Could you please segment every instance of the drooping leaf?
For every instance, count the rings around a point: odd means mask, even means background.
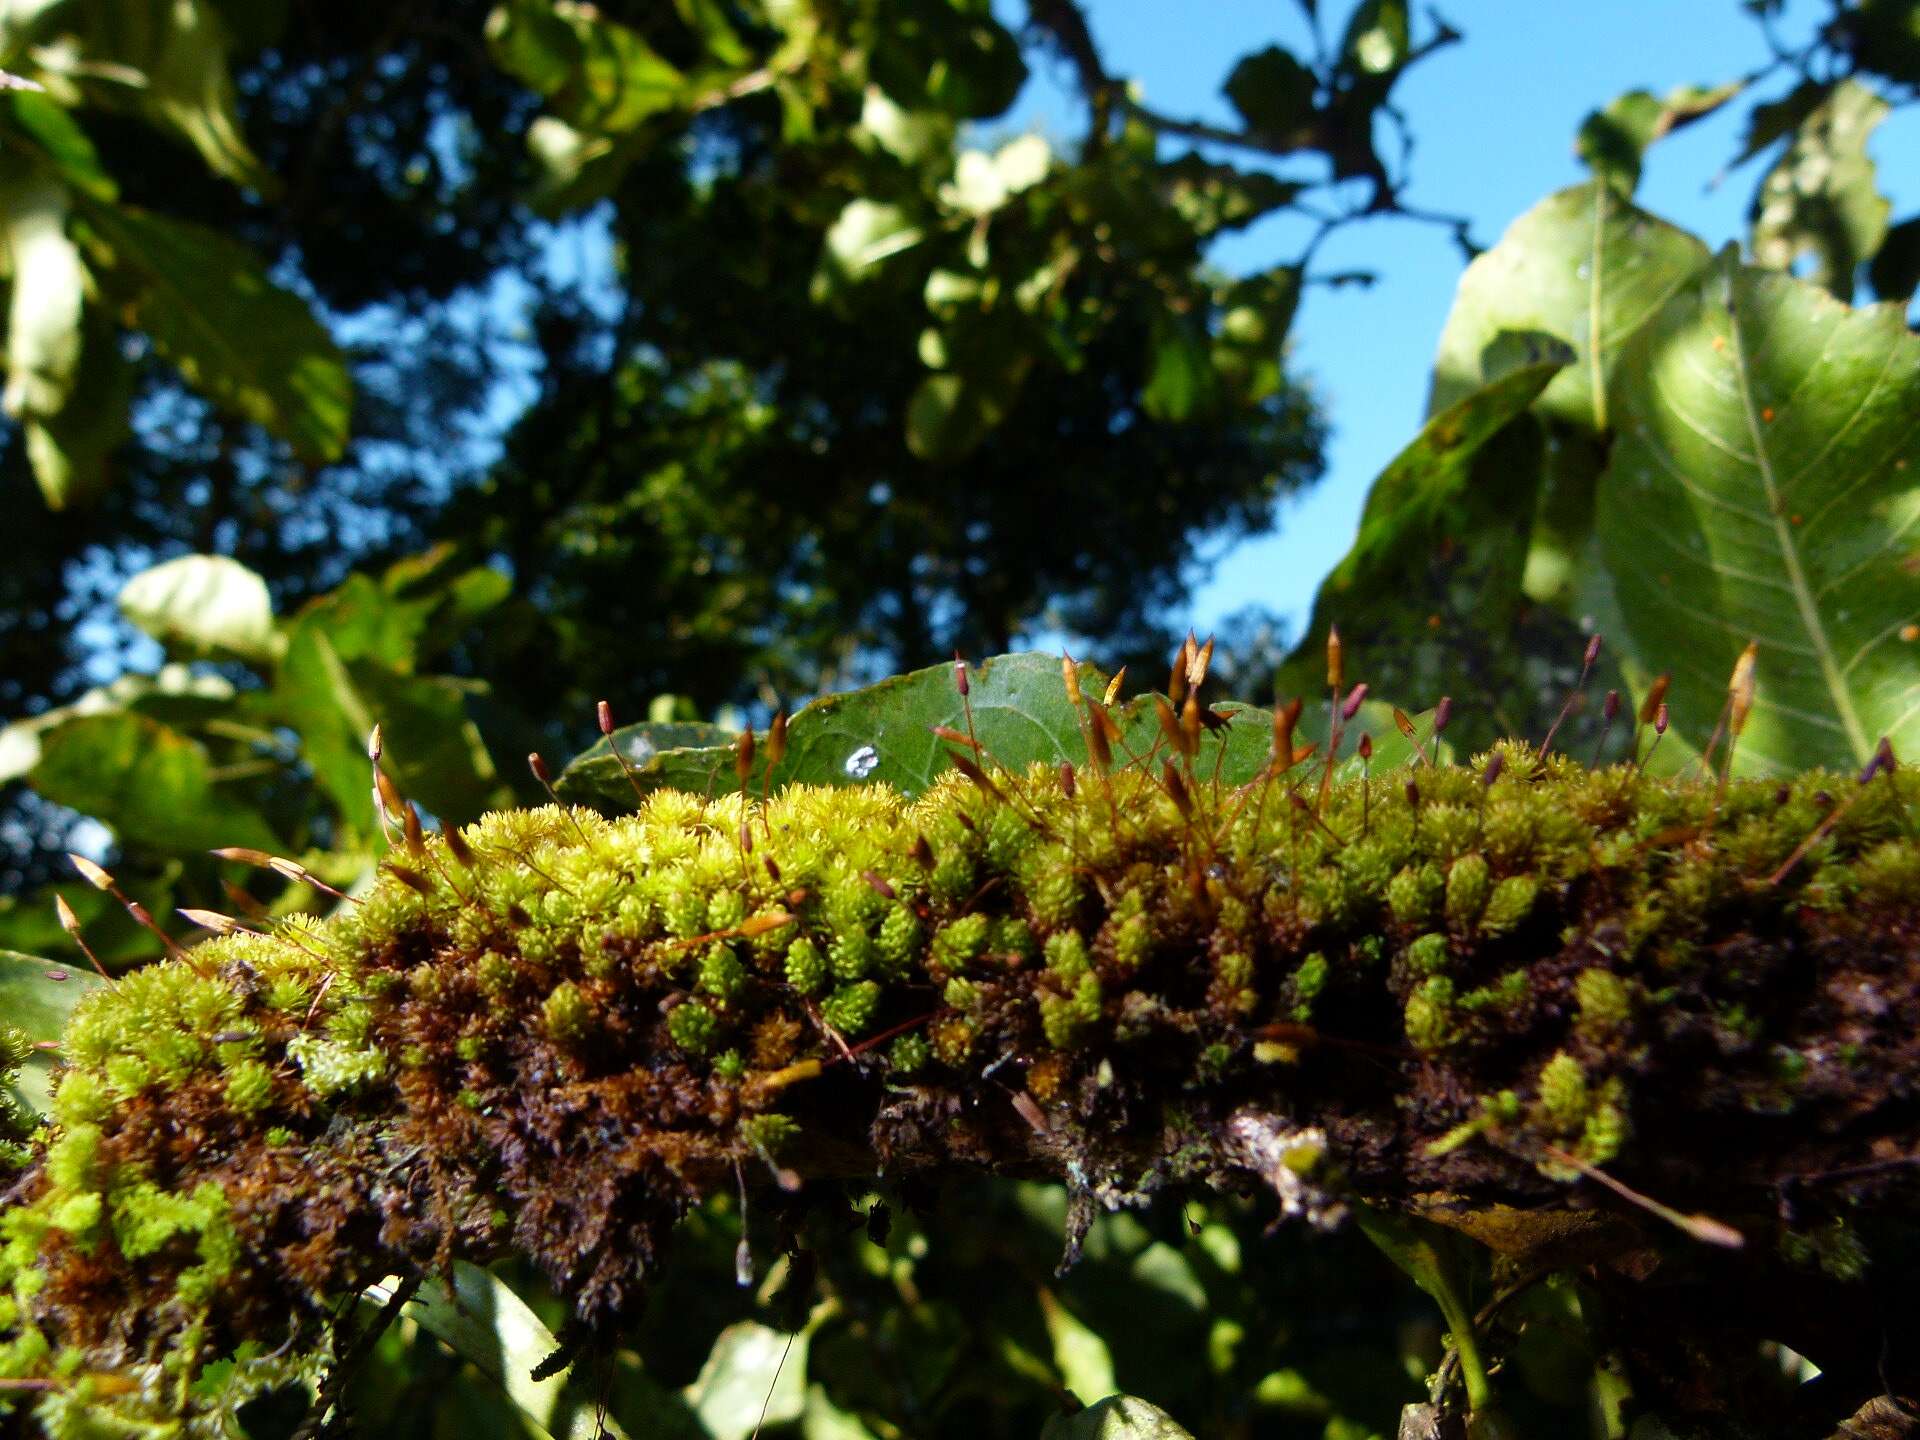
[[[259,812],[219,790],[209,754],[200,743],[145,715],[122,712],[71,718],[41,737],[41,756],[30,777],[33,787],[46,797],[95,818],[112,828],[126,846],[184,854],[233,844],[274,851],[280,842]]]
[[[1116,1391],[1113,1360],[1109,1347],[1098,1331],[1070,1310],[1047,1288],[1037,1291],[1042,1314],[1052,1346],[1054,1363],[1067,1387],[1085,1402],[1103,1399]]]
[[[110,291],[122,302],[128,324],[145,332],[194,387],[225,408],[286,440],[305,460],[320,462],[338,458],[345,446],[351,413],[351,383],[341,354],[303,300],[269,281],[252,249],[204,227],[133,208],[89,203],[84,214],[100,266],[111,275]]]
[[[1133,1397],[1115,1395],[1088,1407],[1070,1418],[1049,1420],[1042,1433],[1042,1440],[1194,1440],[1193,1436],[1164,1411],[1146,1401]]]
[[[1534,407],[1539,413],[1590,429],[1607,429],[1609,414],[1606,392],[1621,348],[1709,258],[1700,240],[1631,205],[1598,180],[1555,193],[1516,220],[1497,245],[1474,261],[1464,273],[1437,352],[1428,414],[1437,414],[1482,386],[1490,378],[1484,353],[1503,331],[1540,331],[1574,347],[1576,360],[1551,382]]]
[[[187,555],[145,570],[126,582],[117,600],[122,613],[142,630],[165,645],[191,655],[220,654],[259,663],[270,661],[277,649],[271,602],[264,579],[229,556]]]
[[[79,969],[15,951],[0,948],[0,1023],[18,1028],[36,1042],[58,1041],[69,1015],[80,999],[105,983],[91,971]],[[8,1088],[34,1114],[46,1115],[53,1069],[53,1055],[43,1051],[31,1059]]]
[[[1224,93],[1251,130],[1274,138],[1290,137],[1311,123],[1317,80],[1289,51],[1274,45],[1239,59],[1224,85]]]
[[[0,213],[12,269],[11,297],[8,313],[4,408],[14,419],[42,420],[61,411],[76,383],[82,348],[81,320],[86,274],[77,248],[67,234],[70,195],[66,186],[35,171],[0,182]]]
[[[1874,165],[1866,148],[1873,131],[1891,111],[1888,102],[1862,83],[1843,80],[1798,127],[1790,145],[1762,181],[1753,203],[1751,250],[1756,262],[1788,271],[1804,256],[1814,261],[1809,277],[1843,300],[1852,300],[1858,267],[1876,253],[1886,237],[1891,204],[1877,189]]]
[[[1759,642],[1758,700],[1738,751],[1742,769],[1765,772],[1862,763],[1885,734],[1902,755],[1920,746],[1920,574],[1920,345],[1893,306],[1850,309],[1806,281],[1741,263],[1730,251],[1661,311],[1622,370],[1620,433],[1600,487],[1596,532],[1630,642],[1652,667],[1674,673],[1669,702],[1676,726],[1699,741],[1721,713],[1734,660],[1749,640]]]
[[[117,0],[111,5],[65,7],[81,21],[76,37],[85,55],[97,64],[88,86],[89,96],[99,103],[136,114],[170,128],[192,144],[212,171],[236,183],[271,196],[278,184],[246,144],[241,129],[229,61],[232,39],[219,6],[207,0]]]
[[[75,383],[58,412],[25,423],[26,452],[37,484],[51,509],[92,502],[105,490],[112,478],[112,457],[131,434],[130,406],[133,398],[134,368],[122,351],[121,340],[112,318],[100,306],[88,306],[82,313],[80,363]]]
[[[654,1434],[644,1415],[623,1417],[618,1406],[600,1405],[591,1376],[576,1375],[571,1365],[539,1380],[532,1373],[561,1349],[561,1343],[525,1302],[498,1277],[464,1259],[453,1263],[451,1289],[438,1280],[427,1281],[405,1305],[403,1313],[472,1366],[515,1407],[522,1422],[540,1440],[625,1440],[630,1434]],[[390,1277],[363,1291],[363,1299],[375,1306],[389,1303],[399,1283]],[[648,1395],[654,1403],[672,1396]],[[626,1429],[626,1417],[641,1428]]]
[[[1355,545],[1322,584],[1305,640],[1279,673],[1282,690],[1322,693],[1325,635],[1337,623],[1350,655],[1348,684],[1365,679],[1380,693],[1425,705],[1451,694],[1460,710],[1457,737],[1471,748],[1524,725],[1525,659],[1514,643],[1543,458],[1539,425],[1525,413],[1572,360],[1572,352],[1553,337],[1530,334],[1502,337],[1488,347],[1488,362],[1506,373],[1435,416],[1379,477],[1369,494]],[[1512,707],[1502,714],[1490,707],[1501,700]]]

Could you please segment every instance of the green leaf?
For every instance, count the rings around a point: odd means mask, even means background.
[[[264,579],[230,557],[190,554],[142,571],[127,582],[117,600],[125,617],[162,644],[191,655],[226,655],[257,663],[270,662],[277,650],[271,602]]]
[[[70,718],[41,737],[41,754],[29,780],[38,793],[109,825],[125,845],[161,852],[186,853],[233,845],[275,850],[280,843],[261,814],[219,792],[207,750],[196,741],[147,716],[127,712]]]
[[[1804,82],[1779,100],[1756,105],[1750,116],[1746,138],[1730,168],[1735,168],[1756,156],[1796,129],[1823,104],[1834,88],[1833,83],[1809,81]]]
[[[1576,151],[1598,177],[1615,186],[1623,195],[1631,196],[1637,186],[1645,151],[1657,140],[1711,114],[1745,89],[1744,78],[1714,87],[1683,86],[1670,91],[1664,100],[1642,89],[1624,93],[1602,109],[1590,113],[1582,125],[1576,141]]]
[[[1663,310],[1621,370],[1621,431],[1600,486],[1596,533],[1627,633],[1621,637],[1650,667],[1674,672],[1669,702],[1676,727],[1698,740],[1714,729],[1736,656],[1750,639],[1759,642],[1758,700],[1738,751],[1741,768],[1762,773],[1864,763],[1883,734],[1900,753],[1920,753],[1920,649],[1909,637],[1920,618],[1920,519],[1920,343],[1890,305],[1855,311],[1793,276],[1741,264],[1731,251]]]
[[[68,236],[69,192],[59,181],[31,172],[0,183],[0,209],[12,271],[7,334],[7,375],[4,397],[5,412],[16,419],[37,420],[59,413],[76,384],[82,349],[81,321],[86,275],[78,250]]]
[[[1518,701],[1520,658],[1511,652],[1542,464],[1537,425],[1520,418],[1573,359],[1571,351],[1548,335],[1504,335],[1487,347],[1490,367],[1508,367],[1500,377],[1436,415],[1375,481],[1363,512],[1358,538],[1317,594],[1306,639],[1280,672],[1281,687],[1315,695],[1323,689],[1325,635],[1337,623],[1347,649],[1349,683],[1364,678],[1380,693],[1430,702],[1451,694],[1461,706],[1458,739],[1473,747],[1508,727],[1491,705]]]
[[[1405,65],[1411,53],[1411,30],[1407,0],[1362,0],[1350,20],[1341,47],[1343,60],[1348,68],[1369,76],[1390,76]]]
[[[122,352],[116,324],[100,306],[89,306],[83,313],[80,365],[75,385],[57,413],[26,422],[26,451],[37,483],[49,507],[56,510],[94,500],[104,491],[110,479],[112,455],[131,434],[130,407],[133,399],[134,369]]]
[[[1537,412],[1588,429],[1608,428],[1607,392],[1621,347],[1708,261],[1708,250],[1699,240],[1620,199],[1606,184],[1596,181],[1557,192],[1517,219],[1495,247],[1476,259],[1463,274],[1438,350],[1428,414],[1437,414],[1492,379],[1484,353],[1503,331],[1539,331],[1574,347],[1576,361],[1554,379],[1535,406]]]
[[[451,1290],[437,1280],[426,1281],[401,1312],[439,1340],[501,1391],[537,1440],[594,1440],[600,1435],[625,1440],[630,1433],[616,1417],[613,1406],[600,1407],[591,1376],[577,1376],[570,1365],[538,1381],[531,1373],[562,1348],[558,1340],[527,1304],[499,1278],[468,1261],[454,1261]],[[362,1299],[374,1305],[387,1305],[399,1283],[390,1277],[363,1291]]]
[[[936,725],[967,734],[968,719],[950,663],[887,679],[869,688],[817,699],[794,714],[788,729],[788,755],[773,772],[770,785],[888,783],[910,794],[921,794],[948,765],[949,744],[931,733]],[[1058,656],[1027,652],[996,657],[969,667],[973,731],[997,764],[1019,772],[1036,763],[1087,760],[1079,715],[1067,698]],[[1271,712],[1221,701],[1214,708],[1233,717],[1224,731],[1204,735],[1196,769],[1232,785],[1259,775],[1271,752]],[[725,743],[656,750],[632,768],[643,790],[673,788],[715,795],[736,788],[732,739]],[[617,812],[634,808],[633,789],[603,740],[574,760],[556,782],[562,799]],[[1395,730],[1386,706],[1372,703],[1348,732],[1347,755],[1363,727],[1373,727],[1376,770],[1401,763],[1412,754]],[[1150,697],[1139,696],[1112,710],[1125,739],[1115,763],[1151,750],[1158,727]],[[652,725],[618,729],[612,739],[627,755],[652,742]],[[1080,666],[1083,695],[1099,696],[1107,681],[1091,665]],[[1299,728],[1302,743],[1317,733],[1311,718]],[[757,793],[761,783],[758,771],[749,788]]]
[[[1119,1395],[1100,1401],[1068,1419],[1050,1418],[1042,1432],[1042,1440],[1195,1440],[1190,1432],[1182,1428],[1164,1411],[1144,1400]]]
[[[1178,424],[1195,420],[1211,409],[1217,399],[1216,380],[1208,341],[1189,318],[1158,309],[1153,313],[1146,378],[1141,393],[1142,409],[1156,421]]]
[[[806,1409],[809,1333],[788,1334],[753,1321],[740,1321],[723,1328],[696,1380],[682,1393],[712,1440],[748,1440],[764,1427],[776,1427],[798,1420]]]
[[[1274,45],[1239,59],[1224,85],[1224,93],[1250,129],[1268,137],[1291,137],[1312,123],[1317,78],[1287,50]]]
[[[1888,102],[1859,81],[1840,81],[1819,107],[1802,120],[1791,144],[1762,181],[1753,203],[1751,249],[1756,262],[1783,270],[1793,269],[1801,258],[1810,257],[1814,263],[1809,276],[1843,300],[1852,300],[1858,267],[1877,252],[1886,237],[1891,205],[1877,190],[1874,165],[1865,148],[1874,130],[1891,111]]]
[[[75,969],[30,955],[0,948],[0,1022],[22,1029],[34,1042],[58,1041],[67,1019],[81,998],[104,985],[92,971]],[[27,1063],[7,1089],[34,1114],[46,1115],[53,1072],[53,1057],[42,1051]]]
[[[0,727],[0,785],[27,776],[40,759],[42,735],[70,718],[136,708],[164,722],[177,725],[186,717],[199,718],[204,711],[225,709],[235,695],[232,683],[216,675],[194,675],[185,664],[168,664],[153,676],[129,674],[87,691],[73,703]]]
[[[645,147],[641,137],[629,135],[616,137],[578,129],[553,115],[540,115],[531,122],[527,136],[528,151],[539,171],[528,202],[544,217],[553,218],[597,203],[613,194]]]
[[[71,112],[46,95],[32,92],[13,92],[8,98],[15,122],[38,146],[64,182],[100,200],[110,202],[118,199],[118,187],[105,170],[94,145]]]
[[[301,298],[271,283],[251,249],[210,229],[141,210],[89,202],[84,214],[115,293],[124,300],[128,323],[144,331],[193,386],[223,407],[287,440],[302,458],[315,463],[339,458],[348,439],[352,386],[343,360],[326,331]]]
[[[865,273],[889,257],[916,246],[924,237],[924,229],[901,207],[861,197],[849,202],[826,234],[821,268],[827,284],[858,282]]]
[[[1043,1317],[1052,1347],[1054,1362],[1067,1388],[1086,1402],[1113,1395],[1116,1389],[1113,1360],[1108,1346],[1099,1333],[1075,1315],[1048,1289],[1042,1287],[1037,1292]]]
[[[680,71],[650,48],[638,32],[586,5],[556,5],[538,0],[512,0],[495,8],[485,27],[497,63],[548,99],[555,114],[574,128],[608,134],[630,131],[650,117],[677,105],[685,98],[688,83]]]
[[[1471,1306],[1466,1303],[1466,1275],[1463,1257],[1467,1244],[1462,1236],[1430,1221],[1394,1214],[1365,1205],[1354,1206],[1355,1221],[1367,1239],[1433,1299],[1442,1311],[1461,1365],[1470,1403],[1475,1412],[1487,1410],[1491,1399],[1487,1374],[1478,1352]]]
[[[366,745],[375,723],[384,733],[384,768],[403,794],[446,823],[463,823],[509,800],[476,724],[466,711],[466,687],[450,678],[412,675],[411,635],[395,612],[410,609],[389,601],[381,608],[369,607],[365,589],[344,587],[341,594],[304,613],[295,623],[271,693],[260,700],[263,716],[298,730],[302,754],[346,823],[361,835],[371,835],[374,823]]]

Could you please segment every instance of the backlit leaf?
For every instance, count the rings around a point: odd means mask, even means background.
[[[1714,727],[1736,656],[1750,639],[1759,641],[1758,702],[1738,751],[1743,769],[1764,772],[1864,763],[1883,734],[1900,754],[1920,753],[1920,650],[1911,639],[1920,611],[1920,349],[1894,306],[1852,310],[1806,281],[1741,263],[1730,252],[1662,311],[1622,370],[1620,432],[1600,489],[1596,522],[1600,548],[1633,649],[1674,675],[1669,700],[1676,727],[1698,740]]]

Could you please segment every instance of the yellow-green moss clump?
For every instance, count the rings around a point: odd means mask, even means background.
[[[622,819],[548,808],[500,814],[395,858],[371,892],[327,921],[218,939],[90,997],[72,1017],[51,1125],[31,1146],[0,1135],[14,1177],[0,1219],[0,1377],[45,1383],[0,1391],[0,1405],[161,1419],[193,1412],[196,1375],[246,1341],[285,1358],[321,1351],[329,1302],[378,1278],[516,1250],[535,1259],[589,1323],[633,1306],[656,1250],[686,1206],[735,1178],[975,1166],[1057,1174],[1112,1204],[1179,1177],[1267,1182],[1298,1212],[1333,1217],[1341,1200],[1613,1204],[1586,1176],[1592,1168],[1760,1234],[1776,1224],[1786,1178],[1847,1172],[1797,1194],[1790,1254],[1855,1227],[1909,1172],[1866,1163],[1904,1143],[1920,1076],[1920,786],[1907,774],[1732,783],[1654,781],[1624,767],[1595,771],[1510,746],[1490,783],[1486,761],[1321,786],[1307,770],[1239,789],[1137,771],[944,779],[918,800],[878,788],[792,788],[765,803],[660,792]],[[1274,1168],[1308,1126],[1321,1159],[1308,1175]],[[1784,875],[1775,874],[1846,799],[1853,803]]]

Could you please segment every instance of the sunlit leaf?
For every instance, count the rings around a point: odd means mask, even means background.
[[[1599,181],[1556,192],[1515,221],[1497,245],[1474,261],[1463,275],[1438,350],[1428,414],[1436,414],[1481,387],[1490,377],[1483,352],[1505,331],[1537,331],[1573,347],[1575,361],[1552,381],[1534,408],[1540,413],[1593,430],[1608,425],[1607,389],[1620,349],[1709,259],[1700,240],[1629,204]]]
[[[82,349],[81,317],[86,277],[78,250],[68,235],[69,193],[65,186],[35,172],[0,183],[0,214],[13,270],[7,329],[5,411],[16,419],[40,419],[58,413],[75,385]]]
[[[1884,734],[1898,753],[1920,752],[1920,617],[1920,390],[1920,345],[1893,306],[1851,310],[1808,282],[1739,262],[1730,252],[1662,311],[1622,369],[1620,432],[1600,487],[1596,531],[1630,643],[1655,668],[1673,671],[1670,709],[1682,733],[1704,738],[1721,712],[1734,660],[1750,639],[1760,642],[1758,702],[1738,749],[1741,768],[1763,772],[1863,763]]]
[[[269,661],[277,650],[271,602],[264,579],[232,558],[209,555],[188,555],[145,570],[128,581],[117,598],[122,613],[142,630],[168,647],[190,654],[232,655],[255,663]]]
[[[753,1321],[739,1321],[722,1330],[696,1380],[682,1393],[713,1440],[748,1440],[762,1428],[783,1425],[800,1418],[806,1407],[809,1333],[785,1333]]]

